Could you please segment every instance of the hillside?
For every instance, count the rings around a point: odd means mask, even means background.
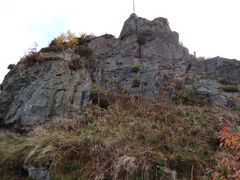
[[[9,65],[10,71],[6,76],[1,86],[0,99],[0,173],[4,179],[25,179],[30,178],[39,180],[44,179],[133,179],[137,180],[154,179],[210,179],[214,177],[240,178],[239,146],[240,138],[239,128],[240,120],[240,61],[218,57],[210,59],[200,59],[188,53],[188,49],[179,42],[179,36],[177,32],[171,30],[167,18],[157,18],[151,21],[132,14],[126,21],[118,38],[108,34],[98,37],[91,35],[84,35],[77,37],[69,32],[67,36],[60,36],[53,40],[48,47],[43,48],[38,52],[31,52],[20,60],[17,65]],[[222,166],[222,158],[226,163]]]

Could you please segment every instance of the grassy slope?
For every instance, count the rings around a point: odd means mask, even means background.
[[[232,115],[232,112],[222,109],[214,108],[207,106],[194,106],[176,105],[171,102],[167,101],[156,103],[147,100],[141,101],[135,98],[125,99],[118,98],[108,109],[102,109],[95,106],[91,105],[85,110],[83,118],[72,123],[59,123],[58,127],[53,128],[49,128],[41,126],[35,128],[34,131],[24,136],[2,130],[0,133],[0,173],[3,179],[26,179],[26,173],[22,167],[25,164],[31,164],[37,167],[43,167],[50,170],[54,179],[133,179],[137,180],[148,179],[170,179],[174,177],[176,170],[178,179],[194,177],[196,179],[208,179],[205,168],[213,166],[213,155],[218,150],[219,144],[216,134],[221,128],[221,119]]]

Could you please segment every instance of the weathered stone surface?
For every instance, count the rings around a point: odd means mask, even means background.
[[[235,60],[231,59],[227,59],[219,57],[216,57],[211,59],[199,61],[195,61],[191,63],[191,66],[190,70],[195,73],[202,74],[208,77],[209,78],[211,77],[218,80],[219,81],[224,81],[230,84],[240,84],[240,61]]]
[[[188,88],[200,95],[205,95],[209,99],[212,104],[217,105],[224,106],[228,106],[231,99],[235,99],[234,106],[238,107],[238,103],[237,99],[239,99],[240,95],[239,91],[234,92],[230,89],[229,91],[224,90],[224,87],[229,87],[240,88],[240,83],[239,79],[240,75],[240,61],[228,59],[217,57],[211,59],[198,61],[193,61],[188,65],[188,69],[186,74],[192,78],[191,89],[188,84]]]
[[[6,126],[11,126],[19,129],[34,125],[48,120],[55,116],[64,117],[70,115],[74,115],[78,114],[80,109],[87,103],[90,92],[91,80],[86,70],[74,71],[70,70],[66,61],[60,60],[55,61],[46,61],[27,69],[21,69],[21,64],[13,71],[16,73],[13,77],[11,76],[12,72],[6,78],[3,84],[3,88],[1,96],[1,108],[3,109],[0,117],[3,119],[2,123]],[[34,79],[24,84],[18,83],[20,78],[20,72],[23,79],[29,78],[30,72],[32,72],[32,68],[37,69],[39,73],[34,75]],[[13,88],[9,89],[12,84]],[[13,81],[12,78],[16,78]]]
[[[93,39],[86,45],[91,48],[93,53],[89,59],[84,59],[85,66],[76,70],[69,69],[68,63],[75,59],[82,59],[72,48],[59,52],[39,53],[44,60],[33,64],[29,66],[21,63],[13,67],[6,77],[1,87],[0,102],[0,125],[7,126],[25,130],[29,127],[40,123],[44,123],[55,118],[73,119],[80,116],[83,109],[89,102],[89,96],[92,84],[94,83],[109,90],[113,94],[117,95],[127,93],[147,97],[158,101],[162,95],[167,93],[172,97],[176,95],[179,90],[184,89],[197,96],[205,97],[206,101],[215,105],[226,106],[240,108],[239,100],[240,94],[237,88],[240,89],[240,61],[226,59],[218,57],[212,59],[199,61],[189,54],[188,49],[183,46],[179,43],[179,36],[177,32],[171,31],[167,19],[163,18],[158,18],[150,21],[132,14],[125,23],[118,39],[110,35],[104,35]],[[236,92],[226,92],[226,86],[234,86]],[[135,67],[134,71],[131,69]]]
[[[141,33],[145,32],[149,32],[151,34],[155,37],[160,37],[165,33],[171,32],[171,30],[169,26],[168,20],[165,18],[160,17],[155,19],[152,21],[139,17],[138,18],[136,14],[131,14],[124,24],[124,25],[120,34],[120,38],[122,39],[133,34]],[[176,31],[175,34],[177,34]]]
[[[32,166],[27,166],[25,167],[28,172],[28,176],[33,179],[36,180],[50,180],[51,178],[51,176],[49,170],[48,170],[41,168],[35,168]]]

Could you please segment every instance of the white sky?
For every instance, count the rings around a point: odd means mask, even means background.
[[[7,68],[8,64],[17,63],[27,50],[31,46],[36,42],[41,47],[48,45],[49,42],[60,33],[69,30],[76,33],[85,32],[100,35],[106,33],[112,34],[118,37],[124,22],[132,12],[132,0],[37,0],[0,0],[0,83],[8,71]],[[164,17],[168,19],[172,30],[177,31],[180,35],[180,40],[190,51],[190,53],[197,52],[197,56],[202,56],[209,57],[220,56],[230,58],[240,59],[240,52],[239,48],[240,38],[240,0],[135,0],[137,15],[151,20],[157,17]]]

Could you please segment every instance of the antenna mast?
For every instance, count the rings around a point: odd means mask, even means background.
[[[133,13],[135,13],[135,0],[133,0]]]

